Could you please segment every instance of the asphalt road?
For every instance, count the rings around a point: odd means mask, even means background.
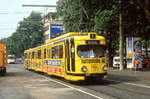
[[[81,82],[77,83],[70,83],[65,80],[60,78],[47,75],[38,73],[37,72],[29,71],[25,70],[21,64],[12,64],[8,66],[7,71],[7,75],[3,77],[0,77],[0,99],[150,99],[150,73],[148,72],[139,72],[127,71],[109,70],[109,78],[104,80],[94,81],[86,83]]]

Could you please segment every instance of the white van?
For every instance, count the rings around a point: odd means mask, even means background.
[[[120,64],[120,57],[114,57],[113,60],[113,67],[115,68],[119,68]]]
[[[113,67],[115,68],[119,68],[120,66],[120,57],[118,56],[116,57],[114,57],[113,60]],[[125,64],[125,60],[126,60],[124,57],[124,62]]]
[[[16,58],[15,60],[15,55],[8,55],[7,58],[7,63],[10,64],[15,64]]]

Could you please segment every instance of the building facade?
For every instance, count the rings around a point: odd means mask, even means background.
[[[44,25],[43,29],[44,27],[43,31],[44,29],[43,38],[43,39],[46,44],[46,41],[54,38],[61,35],[62,34],[64,29],[63,26],[63,20],[62,22],[61,18],[58,18],[55,12],[51,12],[49,13],[45,15],[44,15],[43,19]]]

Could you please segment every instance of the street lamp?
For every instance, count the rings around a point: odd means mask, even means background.
[[[52,7],[56,8],[58,6],[56,5],[41,5],[29,4],[24,4],[21,6],[26,7]]]

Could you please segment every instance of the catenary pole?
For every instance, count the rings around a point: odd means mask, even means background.
[[[120,47],[119,45],[120,57],[120,70],[123,70],[124,62],[124,39],[123,26],[123,16],[122,12],[123,14],[122,7],[123,3],[122,0],[120,0],[120,8],[119,21],[119,30],[120,40],[119,41],[120,45],[119,43]]]

